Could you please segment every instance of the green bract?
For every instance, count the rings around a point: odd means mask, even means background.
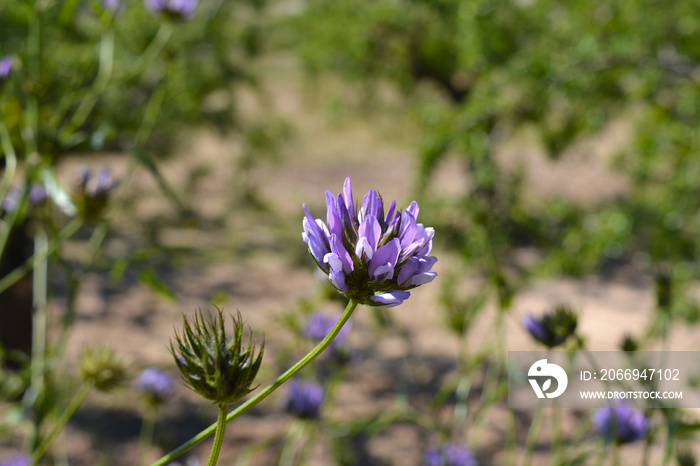
[[[255,378],[262,362],[264,342],[256,356],[256,349],[250,338],[246,348],[242,346],[243,324],[240,314],[232,318],[234,330],[232,339],[227,339],[223,312],[217,308],[218,316],[205,317],[200,309],[191,322],[185,318],[182,334],[175,333],[176,344],[171,343],[171,351],[188,387],[205,398],[217,404],[230,404],[236,402],[252,390],[251,385]]]
[[[82,352],[80,366],[82,379],[86,382],[90,383],[97,389],[101,391],[109,391],[124,383],[127,377],[127,364],[126,360],[115,355],[112,349],[108,347],[101,347],[93,349],[86,349]]]

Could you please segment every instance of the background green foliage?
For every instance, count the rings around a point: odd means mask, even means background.
[[[697,126],[700,108],[699,47],[697,40],[700,18],[692,2],[630,1],[626,2],[537,0],[517,2],[505,0],[456,0],[354,1],[310,0],[300,22],[302,34],[301,55],[312,74],[333,69],[345,77],[365,84],[389,79],[409,94],[418,86],[429,81],[444,95],[443,103],[422,104],[417,113],[427,134],[420,150],[421,167],[417,179],[418,188],[425,189],[437,166],[447,157],[458,157],[468,172],[467,197],[442,201],[443,212],[435,217],[446,244],[460,250],[468,258],[481,262],[490,248],[500,260],[509,258],[517,246],[534,246],[544,253],[535,272],[583,274],[611,264],[633,263],[646,272],[657,272],[660,265],[695,262],[699,235],[697,216],[700,186]],[[629,180],[629,189],[622,197],[587,207],[554,197],[530,203],[523,197],[521,172],[504,170],[494,155],[502,142],[533,133],[552,159],[563,157],[574,143],[596,135],[614,120],[628,120],[632,134],[613,167]],[[450,213],[456,209],[467,214],[466,220]]]

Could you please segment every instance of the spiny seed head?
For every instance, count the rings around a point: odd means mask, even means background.
[[[530,314],[523,320],[523,325],[536,340],[550,348],[562,345],[567,339],[575,333],[577,326],[577,314],[571,308],[566,305],[559,305],[551,312],[545,313],[539,320]]]
[[[224,312],[217,308],[217,315],[205,317],[200,309],[191,321],[185,317],[182,332],[175,335],[175,343],[171,342],[171,352],[187,386],[205,398],[217,404],[233,404],[253,390],[251,386],[260,367],[263,357],[264,343],[261,344],[260,351],[256,354],[256,349],[250,336],[247,346],[243,346],[243,323],[240,314],[231,317],[233,324],[233,335],[230,340],[226,337]]]
[[[116,356],[113,350],[108,347],[99,347],[93,349],[87,348],[83,351],[80,360],[80,368],[83,381],[90,383],[97,389],[101,391],[109,391],[123,384],[126,380],[128,375],[127,370],[128,362],[123,358]]]

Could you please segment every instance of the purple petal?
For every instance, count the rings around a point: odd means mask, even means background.
[[[388,226],[389,225],[393,222],[394,218],[393,219],[395,212],[396,205],[396,201],[394,199],[390,205],[388,211],[384,220],[384,224]]]
[[[350,177],[347,177],[344,183],[343,190],[345,206],[356,229],[359,223],[357,217],[356,211],[354,205],[353,196]]]
[[[414,241],[415,236],[418,229],[415,218],[410,212],[404,210],[401,215],[401,224],[399,233],[399,237],[401,241],[401,246],[404,250],[408,248]]]
[[[345,274],[349,274],[355,269],[350,254],[344,247],[341,240],[335,234],[331,234],[329,242],[330,243],[331,253],[326,255],[326,257],[330,256],[334,256],[338,262],[339,266],[335,267],[329,262],[332,269],[337,271],[342,270]],[[323,261],[326,261],[325,256]]]
[[[362,215],[363,218],[372,214],[375,218],[379,219],[383,217],[383,206],[382,201],[377,192],[377,191],[372,189],[368,191],[363,200]]]
[[[431,282],[437,275],[437,273],[431,270],[432,266],[437,262],[437,258],[433,256],[429,257],[410,257],[407,261],[401,268],[397,280],[398,285],[403,287],[416,286]]]
[[[523,321],[523,325],[530,334],[537,339],[541,341],[547,339],[547,333],[542,322],[536,319],[532,314],[528,314]]]
[[[394,275],[394,269],[397,264],[399,252],[400,252],[400,241],[396,238],[385,245],[378,248],[369,263],[368,271],[371,278],[379,282],[392,279]]]
[[[412,203],[404,210],[410,213],[414,217],[412,218],[417,219],[419,211],[419,207],[416,201],[412,201]]]
[[[401,304],[402,302],[410,297],[410,292],[399,290],[395,290],[390,292],[375,295],[370,298],[371,300],[380,304],[389,307],[393,307]]]
[[[372,257],[377,248],[378,243],[381,233],[381,228],[376,217],[372,215],[369,215],[363,219],[358,230],[358,239],[355,250],[357,257],[369,261]]]
[[[339,213],[335,195],[330,191],[326,191],[327,220],[328,228],[331,234],[335,234],[340,237],[342,234],[343,225],[342,227],[342,220]]]
[[[345,280],[345,274],[341,271],[337,271],[331,270],[329,273],[329,279],[334,286],[335,287],[342,292],[345,293],[348,291]]]

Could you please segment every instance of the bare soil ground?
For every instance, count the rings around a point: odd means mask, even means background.
[[[183,218],[162,195],[150,175],[138,170],[128,183],[126,203],[114,215],[115,231],[107,239],[103,255],[113,259],[141,250],[167,286],[177,295],[177,301],[168,300],[141,286],[136,279],[140,263],[131,264],[120,281],[113,281],[106,267],[87,276],[78,305],[78,319],[67,350],[67,371],[74,371],[77,356],[84,346],[108,345],[131,359],[134,370],[150,365],[174,369],[167,348],[175,326],[180,326],[182,315],[218,303],[230,312],[239,309],[258,337],[265,333],[266,353],[260,384],[270,383],[291,361],[290,344],[294,338],[282,321],[304,301],[317,298],[319,286],[301,238],[302,203],[307,203],[316,215],[323,216],[324,190],[339,191],[346,176],[351,176],[356,196],[377,187],[386,199],[397,199],[399,205],[408,205],[416,171],[415,148],[421,134],[400,106],[383,110],[372,117],[338,114],[313,94],[330,93],[336,84],[324,84],[318,92],[311,92],[293,62],[283,59],[261,64],[272,109],[292,121],[293,135],[277,163],[263,163],[248,175],[259,191],[262,208],[253,208],[240,200],[238,166],[242,149],[239,141],[199,130],[184,139],[179,155],[160,164],[166,179],[198,213],[197,219]],[[418,399],[432,391],[456,369],[459,341],[445,329],[443,316],[436,303],[440,280],[416,290],[410,300],[389,312],[413,341],[415,359],[407,357],[406,342],[396,334],[380,333],[370,310],[359,307],[352,319],[352,344],[363,356],[346,369],[333,408],[326,411],[317,435],[327,435],[333,422],[392,408],[403,397]],[[508,350],[536,349],[519,324],[527,311],[541,312],[560,302],[570,303],[580,310],[580,327],[594,350],[615,350],[624,332],[637,333],[647,325],[654,309],[652,283],[648,277],[622,274],[571,279],[549,279],[534,283],[518,295],[507,324]],[[74,466],[106,465],[123,466],[135,464],[141,409],[130,388],[111,395],[91,394],[58,443]],[[625,179],[609,172],[604,149],[624,141],[624,125],[612,128],[605,141],[583,146],[571,157],[552,163],[533,149],[504,148],[504,163],[525,164],[533,195],[564,193],[587,203],[624,192]],[[284,389],[229,426],[220,464],[233,466],[246,450],[256,465],[273,464],[291,420],[280,407]],[[361,465],[421,465],[424,450],[439,440],[433,431],[403,422],[384,430],[352,440]],[[153,460],[215,420],[215,409],[180,385],[175,398],[164,407],[156,427],[156,444],[147,455]],[[476,443],[469,431],[460,438],[476,450],[482,466],[504,464],[506,411],[495,410]],[[464,189],[464,171],[455,159],[442,165],[430,189],[437,192],[457,193]],[[468,347],[476,349],[489,339],[493,316],[489,313],[475,324]],[[674,329],[673,349],[696,350],[700,348],[697,330]],[[334,465],[328,441],[319,441],[311,454],[310,465]],[[546,422],[536,450],[535,464],[549,464],[548,426]],[[95,165],[109,164],[118,174],[127,172],[125,157],[117,155],[94,161]],[[458,262],[438,248],[436,270],[442,275]],[[252,114],[264,117],[269,110],[245,93],[241,98]],[[520,450],[533,413],[518,413]],[[567,409],[563,413],[565,427],[575,427],[585,414]],[[623,448],[624,464],[639,464],[640,447]],[[211,440],[190,451],[204,465]],[[271,438],[272,446],[255,454],[245,448]],[[59,313],[63,303],[60,288],[53,306]],[[73,161],[60,168],[67,175],[79,161]],[[323,305],[328,312],[340,310],[340,303]],[[442,414],[450,416],[449,405]]]

